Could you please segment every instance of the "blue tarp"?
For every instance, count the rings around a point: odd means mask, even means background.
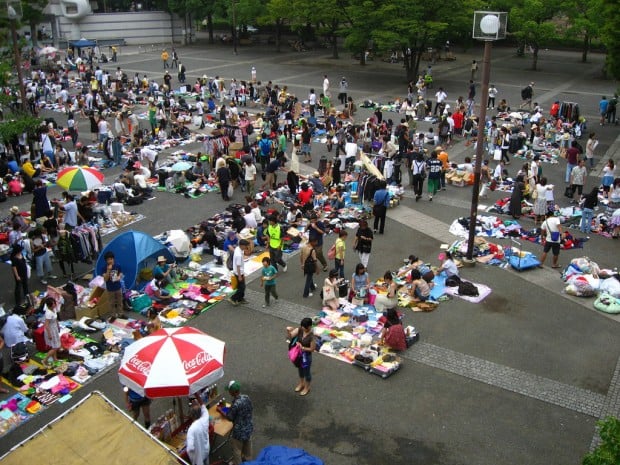
[[[97,275],[101,275],[105,272],[106,264],[104,256],[109,251],[114,253],[116,263],[120,265],[124,278],[124,282],[127,289],[134,289],[139,288],[139,284],[137,280],[140,270],[144,268],[152,268],[155,264],[158,256],[163,255],[171,264],[176,260],[167,247],[146,233],[131,230],[120,234],[104,247],[97,261],[95,269]]]
[[[268,446],[261,451],[255,460],[243,463],[246,465],[324,465],[324,462],[316,457],[312,456],[302,449],[292,448],[281,446]]]

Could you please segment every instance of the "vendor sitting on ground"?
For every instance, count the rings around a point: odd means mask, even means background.
[[[459,276],[458,268],[455,262],[451,253],[447,251],[445,254],[441,268],[441,272],[445,274],[446,277]]]
[[[334,311],[339,308],[339,283],[340,283],[338,270],[333,269],[329,271],[329,276],[324,280],[323,289],[323,305],[329,307]]]
[[[149,335],[156,331],[162,328],[161,320],[159,317],[159,312],[153,308],[150,308],[147,313],[148,322],[146,326],[146,330]]]
[[[164,276],[161,274],[156,274],[152,280],[147,284],[145,288],[145,292],[153,301],[158,302],[168,302],[174,300],[170,292],[165,289],[166,282]]]
[[[403,351],[407,349],[405,332],[397,312],[394,308],[392,308],[387,310],[386,316],[387,320],[381,333],[380,344],[396,351]]]
[[[335,192],[330,195],[330,205],[333,210],[338,210],[344,208],[345,206],[344,190],[341,186],[337,186]]]
[[[153,276],[159,275],[163,276],[164,281],[168,284],[174,284],[177,278],[176,267],[177,267],[176,263],[168,264],[166,258],[163,256],[159,256],[157,259],[157,265],[153,269]]]
[[[382,312],[388,309],[392,309],[396,307],[398,303],[397,292],[397,286],[393,279],[391,271],[385,271],[384,278],[383,289],[387,292],[383,293],[379,293],[376,298],[374,306],[378,312]]]
[[[429,283],[424,280],[419,270],[417,269],[413,269],[410,274],[412,279],[411,286],[409,290],[409,294],[415,302],[426,301],[430,297],[430,293],[433,286],[435,286],[433,282]]]
[[[368,273],[366,269],[362,263],[358,263],[355,268],[355,272],[352,276],[350,283],[350,291],[349,300],[357,296],[361,296],[364,292],[368,290],[370,286],[370,281]]]
[[[301,221],[303,220],[303,216],[299,209],[296,205],[292,205],[287,213],[286,218],[286,223],[294,227],[298,226]]]

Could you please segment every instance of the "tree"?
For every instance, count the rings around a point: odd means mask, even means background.
[[[587,62],[587,57],[591,44],[592,39],[596,37],[602,26],[601,3],[599,0],[573,0],[565,2],[563,7],[570,22],[569,26],[566,30],[566,37],[577,37],[582,39],[582,62]]]
[[[265,12],[264,14],[258,17],[258,24],[265,25],[271,24],[275,25],[275,43],[277,53],[281,52],[281,38],[283,26],[290,21],[291,9],[291,4],[289,0],[269,0],[266,5]]]
[[[24,23],[29,25],[31,34],[31,38],[33,46],[37,46],[38,42],[37,27],[44,19],[43,10],[48,3],[48,0],[27,0],[29,1],[21,0],[23,14],[22,19]]]
[[[617,14],[620,4],[620,0],[601,0],[602,6],[602,16],[604,19],[604,23],[601,35],[602,40],[607,50],[606,63],[606,72],[616,80],[620,79],[620,30],[617,24]]]
[[[601,441],[600,445],[593,451],[584,457],[582,463],[584,465],[616,465],[620,463],[620,420],[613,417],[608,417],[604,420],[600,420],[597,424]]]
[[[351,45],[361,46],[364,29],[378,51],[401,50],[404,57],[405,72],[408,82],[417,76],[422,55],[430,45],[449,32],[455,34],[464,32],[463,27],[470,30],[474,4],[478,0],[445,0],[441,2],[412,2],[408,0],[394,0],[390,2],[382,2],[375,0],[352,0],[348,10],[352,18],[352,26],[347,35],[347,39]]]
[[[514,7],[510,11],[508,27],[523,45],[527,44],[533,49],[532,58],[532,70],[537,70],[538,59],[540,48],[550,41],[552,38],[557,37],[556,26],[551,20],[559,9],[558,0],[524,0],[522,4]]]

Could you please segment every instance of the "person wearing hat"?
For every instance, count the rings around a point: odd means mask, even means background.
[[[173,284],[177,279],[176,266],[176,262],[171,265],[168,264],[166,258],[163,256],[159,256],[157,259],[157,265],[153,269],[153,275],[162,275],[164,281],[168,284]]]
[[[198,393],[194,398],[188,414],[193,421],[187,431],[186,440],[186,450],[192,465],[208,465],[209,461],[210,445],[209,431],[210,425],[209,413],[203,402],[201,397]]]
[[[227,389],[233,400],[228,411],[226,413],[221,406],[216,407],[219,413],[233,423],[233,427],[231,435],[231,441],[233,456],[233,464],[238,465],[245,461],[250,461],[252,454],[252,445],[251,441],[253,430],[253,407],[251,399],[246,394],[240,394],[240,383],[232,379],[228,384]]]
[[[18,227],[19,231],[23,232],[27,232],[30,228],[30,227],[26,222],[23,217],[20,213],[20,209],[16,206],[12,206],[10,209],[11,216],[10,221],[13,226],[13,228]]]

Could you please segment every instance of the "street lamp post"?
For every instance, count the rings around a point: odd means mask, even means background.
[[[474,11],[473,38],[485,41],[482,71],[482,82],[478,129],[474,170],[474,177],[470,215],[470,219],[466,259],[470,263],[474,263],[473,254],[479,198],[481,169],[484,147],[484,142],[486,122],[486,114],[490,75],[490,64],[492,41],[505,38],[507,21],[507,13],[503,12]]]

